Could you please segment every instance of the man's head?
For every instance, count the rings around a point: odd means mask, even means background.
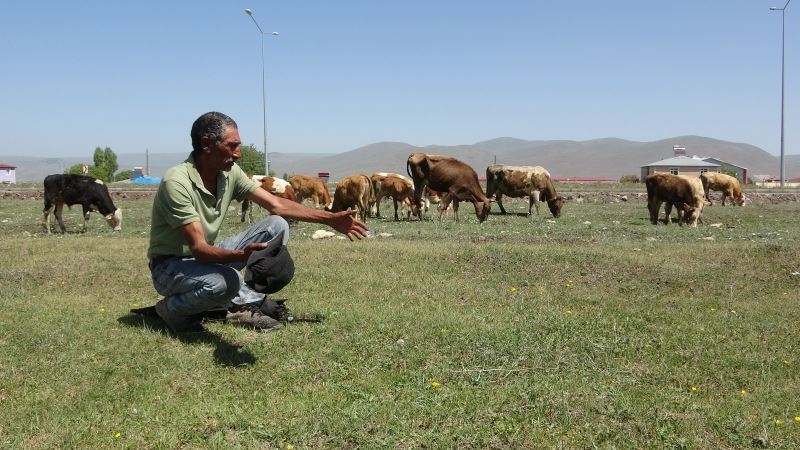
[[[238,127],[235,121],[227,115],[217,112],[208,112],[196,119],[192,126],[191,133],[192,145],[193,149],[192,154],[193,158],[197,161],[206,150],[213,151],[218,150],[221,155],[214,156],[220,156],[231,163],[240,157],[239,145],[241,144],[238,133]]]

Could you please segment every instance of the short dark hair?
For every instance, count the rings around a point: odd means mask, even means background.
[[[226,128],[231,127],[238,129],[236,122],[231,117],[219,112],[209,112],[200,116],[193,124],[191,130],[192,152],[192,156],[196,158],[202,149],[201,138],[208,137],[216,142],[220,142],[224,135]]]

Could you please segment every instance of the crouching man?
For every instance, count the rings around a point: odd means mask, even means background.
[[[265,330],[279,328],[280,322],[265,314],[260,306],[265,296],[243,282],[241,271],[253,252],[266,249],[272,239],[279,239],[284,247],[289,239],[288,219],[325,224],[354,240],[367,236],[367,227],[349,211],[334,213],[310,208],[275,196],[247,177],[236,162],[241,157],[240,148],[241,142],[237,125],[229,116],[218,112],[209,112],[199,117],[191,128],[192,152],[186,161],[169,169],[163,178],[153,202],[148,258],[154,287],[164,298],[155,304],[155,311],[175,333],[204,330],[197,315],[210,310],[227,308],[227,321],[254,328]],[[268,210],[272,215],[233,237],[214,244],[231,202],[248,199]]]

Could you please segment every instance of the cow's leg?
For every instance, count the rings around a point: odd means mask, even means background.
[[[724,206],[725,206],[726,197],[728,197],[729,193],[725,191],[723,191],[722,194],[722,200],[721,205]],[[731,199],[733,199],[733,197],[731,194]]]
[[[438,207],[439,217],[439,222],[441,222],[443,214],[446,212],[449,207],[450,203],[452,199],[449,195],[442,195],[440,203]]]
[[[394,217],[395,221],[399,221],[398,209],[399,207],[397,199],[393,197],[392,199],[394,208]]]
[[[453,203],[454,219],[457,223],[459,221],[458,212],[459,204],[459,200],[454,198]]]
[[[247,213],[250,208],[249,202],[250,203],[249,199],[244,199],[241,204],[241,221],[243,224],[246,220],[246,217]]]
[[[43,211],[44,220],[46,232],[47,234],[51,234],[50,223],[50,213],[53,208],[53,203],[49,199],[45,198],[45,203]]]
[[[666,218],[665,219],[665,224],[669,225],[671,222],[671,215],[673,204],[670,202],[666,202],[664,207],[665,211]]]
[[[650,199],[652,200],[648,200],[648,207],[650,215],[650,220],[652,225],[657,225],[658,221],[658,216],[660,212],[661,202],[654,199]]]
[[[66,233],[65,232],[65,228],[62,217],[63,209],[63,202],[59,202],[57,201],[55,206],[54,215],[55,215],[60,229],[62,234]]]
[[[502,203],[502,194],[499,191],[495,196],[495,198],[496,202],[500,208],[501,212],[501,214],[505,215],[507,213]]]
[[[378,195],[376,197],[375,208],[376,210],[375,214],[377,218],[381,218],[382,217],[380,211],[380,205],[382,198],[382,196]]]
[[[87,229],[87,222],[89,222],[91,209],[85,206],[83,206],[83,217],[84,221],[83,222],[82,233],[85,233]]]

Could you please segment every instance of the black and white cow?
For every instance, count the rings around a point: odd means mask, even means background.
[[[82,205],[84,221],[82,231],[86,231],[86,223],[89,218],[89,212],[96,211],[103,215],[116,232],[121,230],[122,216],[122,211],[115,207],[109,193],[107,186],[100,180],[88,176],[69,174],[53,174],[46,177],[44,181],[44,216],[46,232],[50,235],[50,212],[55,205],[54,213],[62,233],[66,232],[62,217],[63,204],[70,206],[77,204]]]

